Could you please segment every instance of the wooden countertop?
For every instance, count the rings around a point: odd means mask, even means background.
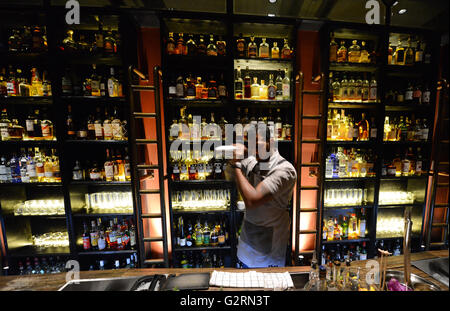
[[[66,273],[58,273],[60,274],[17,276],[4,276],[0,277],[0,291],[19,291],[23,290],[32,291],[56,291],[66,283]],[[219,269],[215,268],[206,268],[190,269],[172,268],[168,269],[162,268],[154,268],[150,269],[125,269],[97,271],[80,271],[80,279],[106,278],[119,277],[142,276],[156,274],[170,274],[193,273],[209,272]],[[309,266],[295,266],[291,267],[277,267],[271,268],[249,269],[224,268],[220,271],[237,272],[235,271],[243,272],[253,270],[260,272],[304,272],[309,271]],[[436,258],[449,256],[449,250],[444,250],[440,251],[432,251],[416,253],[411,254],[411,261]],[[389,257],[387,265],[388,269],[403,270],[403,256],[396,256],[394,257]],[[433,279],[420,270],[412,266],[411,272],[425,278],[438,285],[444,290],[450,290],[445,285]],[[352,263],[352,266],[365,267],[365,261],[357,261]]]

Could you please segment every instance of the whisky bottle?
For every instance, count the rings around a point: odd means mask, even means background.
[[[275,40],[273,43],[273,46],[271,50],[271,58],[275,58],[276,59],[280,58],[280,51],[277,45],[277,43]]]
[[[71,105],[68,105],[68,113],[66,121],[67,131],[67,138],[70,139],[75,139],[76,135],[76,133],[74,123],[72,117]]]
[[[416,85],[413,92],[413,103],[417,105],[421,104],[422,102],[422,92],[421,87],[420,85]]]
[[[207,98],[212,99],[217,99],[218,95],[217,84],[212,75],[209,82],[208,93]],[[203,91],[203,86],[202,89]]]
[[[23,138],[24,128],[18,124],[18,120],[16,119],[12,119],[12,121],[10,124],[8,128],[8,132],[9,140],[16,141],[23,140]]]
[[[241,73],[240,66],[238,66],[237,69],[236,75],[236,79],[234,83],[235,89],[235,98],[238,99],[242,99],[243,97],[243,81],[241,77]]]
[[[184,85],[183,77],[181,75],[177,78],[176,83],[176,96],[180,98],[183,98],[185,96]]]
[[[38,182],[44,182],[45,180],[45,174],[44,165],[45,159],[43,154],[38,150],[40,149],[36,147],[35,150],[35,158],[34,158],[36,165],[36,172],[38,180]]]
[[[51,86],[51,82],[48,80],[47,79],[48,76],[47,71],[44,71],[43,74],[42,90],[43,96],[52,96]]]
[[[276,91],[276,100],[282,100],[283,98],[283,80],[281,76],[281,70],[278,70],[278,73],[275,81]]]
[[[175,54],[175,42],[173,34],[173,32],[169,32],[169,37],[166,44],[166,53],[170,55]]]
[[[112,133],[112,139],[115,140],[124,140],[122,128],[122,123],[118,116],[117,107],[114,107],[114,110],[112,119],[111,123]]]
[[[358,141],[365,141],[369,139],[369,136],[370,130],[368,121],[365,118],[365,113],[362,113],[362,118],[361,120],[358,124]]]
[[[423,61],[423,51],[421,47],[421,43],[419,40],[417,43],[417,47],[415,53],[415,55],[414,59],[415,63],[422,63]]]
[[[59,159],[56,155],[56,150],[54,149],[52,149],[52,158],[51,156],[52,162],[52,168],[53,178],[53,182],[61,182],[61,177],[60,170]]]
[[[48,154],[45,156],[44,165],[44,182],[54,182],[53,167],[52,163],[52,159]]]
[[[347,48],[345,46],[345,41],[342,40],[341,42],[341,46],[339,48],[337,52],[337,62],[346,62],[347,60]]]
[[[197,47],[192,34],[190,34],[189,37],[189,39],[186,44],[186,48],[187,50],[186,55],[193,56],[197,55],[196,54]]]
[[[426,83],[424,91],[422,93],[422,101],[421,99],[422,104],[427,105],[431,104],[430,103],[430,98],[431,94],[430,90],[428,86]]]
[[[266,43],[266,38],[262,38],[262,43],[260,44],[259,51],[259,57],[262,58],[269,58],[269,45],[270,44]]]
[[[82,169],[79,161],[77,160],[76,159],[72,172],[72,180],[77,181],[85,180],[84,179],[84,173]]]
[[[405,51],[405,65],[410,66],[412,66],[414,63],[415,58],[415,54],[412,47],[411,46],[411,37],[409,37],[408,40],[408,45]]]
[[[109,28],[104,39],[104,44],[103,49],[104,53],[109,54],[113,54],[117,52],[117,48],[116,39],[113,37],[112,30]]]
[[[374,117],[371,117],[370,130],[370,140],[376,140],[377,136],[377,130],[376,126],[375,119]]]
[[[204,40],[204,36],[202,35],[200,35],[199,42],[197,46],[197,55],[205,55],[206,53],[206,44]]]
[[[377,87],[377,81],[376,81],[374,76],[373,76],[370,82],[369,87],[369,101],[372,101],[376,102],[377,100],[377,92],[378,94]]]
[[[92,165],[89,169],[89,177],[91,181],[101,181],[102,179],[102,171],[99,169],[97,161],[94,161]]]
[[[198,94],[197,93],[197,86],[195,83],[195,81],[191,75],[190,74],[186,81],[186,89],[185,98],[188,99],[201,98],[201,94]],[[201,93],[202,88],[199,86],[200,93]],[[196,96],[198,95],[199,97]]]
[[[334,35],[334,33],[331,33],[331,39],[329,49],[329,61],[331,62],[335,62],[337,61],[337,57],[338,45],[335,40]]]
[[[31,73],[32,71],[31,85],[30,92],[30,96],[43,96],[43,86],[42,81],[39,77],[39,76],[38,72],[36,68],[32,68]]]
[[[29,182],[38,182],[37,172],[36,168],[36,164],[32,148],[29,148],[28,153],[28,160],[26,168],[27,168],[27,175],[29,178]]]
[[[253,80],[253,84],[251,86],[251,99],[259,99],[260,97],[259,90],[260,92],[259,85],[257,82],[257,77],[254,77]]]
[[[288,74],[288,70],[286,67],[285,71],[285,75],[282,81],[282,99],[285,100],[289,100],[290,98],[290,80]]]
[[[227,41],[223,40],[222,36],[219,36],[219,40],[217,42],[217,52],[218,56],[225,56],[226,54],[226,42]]]
[[[251,92],[251,79],[249,75],[249,69],[247,65],[246,70],[246,75],[244,78],[244,98],[249,99],[252,97]]]
[[[217,47],[214,43],[214,38],[212,34],[210,34],[210,41],[207,47],[207,56],[217,56]]]
[[[245,45],[245,40],[242,36],[242,32],[241,34],[240,32],[239,37],[236,41],[236,45],[237,57],[244,57],[246,56]]]
[[[273,74],[270,74],[269,78],[269,82],[267,94],[269,96],[267,96],[269,100],[274,100],[276,97],[276,88],[273,82]]]
[[[96,70],[96,64],[93,64],[92,67],[92,73],[90,78],[91,96],[101,96],[100,87],[100,77],[97,75]]]
[[[394,64],[397,65],[404,65],[405,63],[405,52],[403,47],[402,46],[401,40],[398,40],[398,43],[396,49],[394,53]]]
[[[94,122],[95,138],[97,140],[102,140],[104,139],[103,128],[103,122],[101,118],[100,112],[100,108],[98,106],[96,109],[96,118]]]
[[[256,58],[258,54],[258,48],[255,42],[254,41],[255,38],[253,36],[249,38],[251,40],[249,44],[248,45],[248,53],[247,57],[252,58]]]
[[[288,43],[288,39],[284,39],[284,43],[283,47],[281,51],[281,58],[286,59],[290,59],[292,56],[292,51],[289,46]]]
[[[393,52],[394,54],[391,44],[391,42],[389,42],[388,51],[388,59],[387,63],[388,65],[392,65],[393,63]]]
[[[71,52],[76,51],[77,47],[77,45],[73,38],[74,31],[69,29],[67,32],[67,37],[64,39],[62,43],[65,51],[67,52]]]
[[[218,94],[219,98],[226,98],[227,96],[227,91],[225,83],[223,76],[223,73],[221,73],[220,78],[217,89],[218,89]]]
[[[115,78],[114,73],[114,69],[112,66],[110,69],[110,77],[109,77],[107,82],[108,94],[109,97],[118,97],[119,95],[119,91],[120,85],[119,81]]]
[[[361,45],[360,57],[359,62],[362,63],[368,63],[370,62],[369,57],[369,53],[366,48],[366,42],[362,40]]]
[[[125,178],[126,181],[131,181],[131,170],[130,163],[129,159],[128,148],[125,148],[124,166],[124,170]]]
[[[265,84],[264,82],[266,81],[262,80],[261,79],[260,91],[259,89],[260,99],[267,100],[268,98],[268,88]]]
[[[112,121],[108,114],[108,111],[106,107],[105,110],[105,117],[103,121],[103,132],[104,140],[112,140],[113,138],[112,124],[111,121]]]
[[[113,162],[111,157],[110,150],[108,149],[106,149],[106,160],[104,164],[105,178],[106,181],[113,181],[114,179],[114,162]]]
[[[1,141],[5,141],[9,140],[9,135],[8,128],[11,122],[8,118],[7,111],[5,107],[2,111],[2,113],[0,119],[0,135]]]
[[[183,36],[184,35],[183,33],[179,33],[177,42],[176,47],[175,54],[182,55],[187,55],[186,45],[185,44]]]
[[[351,45],[348,50],[348,62],[356,63],[359,62],[361,54],[360,46],[357,44],[357,40],[353,40]]]
[[[52,140],[54,139],[54,135],[53,124],[48,118],[47,114],[44,110],[43,117],[43,121],[42,119],[41,124],[42,136],[44,140]]]
[[[65,71],[64,77],[63,75],[61,82],[62,82],[62,94],[65,95],[72,95],[73,92],[72,81],[70,77],[69,71],[67,68]]]

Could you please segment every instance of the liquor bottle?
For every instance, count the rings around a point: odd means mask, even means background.
[[[244,78],[244,98],[249,99],[252,97],[251,90],[251,79],[249,75],[249,70],[247,65],[246,70],[246,75]]]
[[[39,77],[39,74],[36,68],[32,68],[31,73],[32,71],[31,85],[30,92],[30,96],[43,96],[43,86],[42,81]]]
[[[359,221],[359,237],[361,238],[365,238],[366,224],[366,217],[365,213],[366,211],[363,207],[361,210],[361,215]]]
[[[56,155],[56,150],[54,149],[51,150],[52,156],[51,155],[52,169],[52,182],[61,182],[61,177],[60,170],[59,159]]]
[[[400,39],[399,38],[398,43],[396,49],[394,53],[394,64],[397,65],[404,65],[405,63],[405,52]]]
[[[101,181],[102,179],[102,175],[101,171],[98,166],[97,161],[94,161],[92,165],[92,167],[90,167],[88,171],[89,173],[89,177],[91,181]]]
[[[213,76],[211,76],[211,77],[208,84],[209,84],[208,91],[208,98],[211,99],[217,99],[218,95],[217,84]],[[203,86],[201,86],[200,89],[200,93],[202,92]]]
[[[327,222],[327,241],[333,241],[334,239],[334,230],[335,230],[334,226],[334,222],[332,218],[332,216],[330,216],[328,221]]]
[[[128,148],[125,148],[124,166],[125,180],[126,181],[130,181],[131,179],[131,170],[130,163],[129,159]]]
[[[242,99],[243,97],[243,83],[244,83],[241,77],[241,73],[240,66],[238,66],[237,69],[236,75],[236,79],[234,83],[235,87],[235,98],[238,99]]]
[[[207,220],[205,220],[205,224],[204,224],[202,232],[203,234],[203,245],[205,246],[209,246],[210,244],[211,231]]]
[[[46,111],[44,109],[43,115],[43,119],[41,122],[41,126],[42,138],[45,140],[53,140],[54,138],[54,131],[53,124],[48,118]]]
[[[423,51],[421,47],[421,43],[419,40],[417,43],[416,52],[415,50],[415,55],[414,59],[415,63],[422,63],[423,61]]]
[[[103,122],[101,118],[100,112],[100,108],[98,106],[96,109],[96,118],[94,122],[95,139],[98,140],[102,140],[104,139],[103,130]]]
[[[227,96],[227,91],[223,75],[223,73],[221,73],[218,85],[217,87],[218,93],[219,98],[226,98]]]
[[[364,141],[369,139],[370,128],[369,125],[368,121],[365,118],[365,113],[362,113],[362,118],[361,120],[358,124],[358,141]]]
[[[261,80],[261,84],[259,88],[259,94],[260,94],[259,98],[264,100],[268,99],[268,86],[265,85],[264,80]]]
[[[333,236],[333,240],[341,240],[341,228],[336,218],[334,218],[334,227]]]
[[[282,100],[283,98],[283,80],[281,76],[281,70],[278,70],[278,73],[275,81],[276,91],[276,100]]]
[[[414,174],[417,176],[421,176],[423,172],[422,168],[423,166],[423,158],[422,154],[421,149],[420,147],[417,148],[415,166],[414,170]]]
[[[104,53],[109,54],[115,54],[117,51],[117,44],[116,40],[113,35],[112,30],[109,28],[107,31],[103,41],[104,41],[103,49]]]
[[[70,29],[67,32],[67,36],[62,42],[64,49],[64,51],[68,52],[72,52],[76,51],[77,47],[77,45],[73,38],[74,31]]]
[[[79,181],[84,180],[83,171],[78,160],[76,160],[72,172],[72,180],[77,181]]]
[[[114,69],[112,66],[110,69],[110,77],[109,77],[107,82],[108,94],[109,97],[118,97],[119,95],[119,91],[120,85],[119,81],[115,78],[114,73]]]
[[[257,82],[257,77],[253,77],[253,84],[251,86],[251,99],[259,99],[260,97],[260,87],[258,83]]]
[[[227,41],[223,40],[222,36],[219,36],[219,38],[216,44],[217,44],[217,55],[220,56],[225,56],[226,54],[226,42]]]
[[[41,52],[45,50],[46,48],[46,41],[45,43],[43,32],[39,26],[34,26],[32,34],[32,51],[35,52]]]
[[[237,57],[244,57],[246,56],[245,45],[245,40],[240,32],[239,37],[236,41],[236,47]]]
[[[262,58],[269,58],[269,45],[266,41],[266,38],[262,38],[262,43],[260,44],[259,51],[259,57]]]
[[[82,237],[83,246],[83,250],[87,251],[91,250],[91,245],[90,234],[87,227],[87,225],[84,221],[83,227],[84,225],[84,229]]]
[[[377,129],[375,119],[374,117],[371,117],[370,130],[370,140],[376,140],[377,136]]]
[[[23,183],[28,183],[30,182],[29,178],[27,174],[27,163],[28,161],[26,153],[24,148],[21,148],[20,153],[19,162],[19,166],[21,181]]]
[[[43,72],[42,85],[42,95],[45,96],[52,96],[51,86],[51,82],[48,80],[47,79],[48,76],[47,71],[45,71]]]
[[[285,75],[282,81],[282,99],[285,100],[289,100],[290,98],[290,80],[288,74],[288,70],[286,67],[285,71]]]
[[[22,39],[20,35],[20,31],[18,29],[14,29],[12,30],[12,34],[8,39],[8,50],[11,52],[19,52],[21,48],[22,43]]]
[[[342,40],[341,42],[341,46],[339,48],[337,52],[337,62],[347,62],[347,48],[345,46],[345,41]]]
[[[92,250],[98,250],[98,241],[99,235],[95,220],[92,220],[91,223],[90,238],[90,242]]]
[[[69,71],[67,68],[65,71],[64,77],[63,75],[61,82],[62,82],[62,94],[65,95],[72,95],[73,91],[72,81],[70,75]]]
[[[273,82],[273,74],[270,74],[269,77],[268,94],[268,99],[270,100],[274,100],[276,97],[276,88]]]
[[[170,55],[175,54],[175,48],[176,50],[174,37],[173,35],[173,32],[169,32],[169,37],[166,44],[166,53]]]
[[[202,227],[200,222],[200,218],[199,220],[198,218],[197,223],[195,226],[195,246],[202,246],[203,244],[203,232]]]
[[[184,37],[183,39],[184,34],[183,33],[179,33],[178,38],[176,45],[175,54],[182,55],[187,55],[186,44],[185,46]]]
[[[275,120],[275,139],[280,140],[283,138],[283,124],[280,113],[280,109],[277,109],[277,116]]]
[[[38,182],[44,182],[45,180],[44,159],[45,160],[43,155],[41,151],[40,153],[38,148],[35,148],[35,156],[36,168],[36,172],[38,180]]]
[[[54,176],[53,164],[52,157],[47,153],[46,157],[45,155],[44,166],[44,182],[53,182],[55,181]]]
[[[6,96],[8,95],[7,88],[6,73],[6,69],[4,68],[2,68],[0,72],[0,96]]]
[[[368,63],[370,62],[369,57],[369,53],[366,48],[366,43],[367,42],[363,41],[361,43],[361,49],[359,62],[362,63]]]
[[[376,81],[374,76],[372,76],[372,78],[370,82],[369,89],[369,101],[377,101],[377,81]]]
[[[12,119],[12,121],[9,125],[8,128],[8,132],[9,140],[16,141],[24,140],[23,139],[24,128],[18,124],[18,120],[16,119]]]
[[[274,41],[273,44],[273,46],[271,50],[271,58],[275,58],[276,59],[280,58],[280,51],[276,41]]]
[[[349,223],[349,228],[348,239],[358,239],[359,231],[358,225],[357,221],[356,216],[353,212],[350,216]]]
[[[207,47],[207,56],[217,56],[217,47],[214,43],[214,38],[212,34],[210,34],[210,41]]]
[[[289,46],[288,43],[288,39],[284,39],[284,43],[283,47],[281,51],[281,58],[286,59],[290,59],[292,56],[292,51]]]
[[[335,40],[334,35],[334,33],[331,33],[331,39],[329,49],[329,61],[331,62],[335,62],[337,61],[337,57],[338,45]]]
[[[118,116],[118,112],[117,107],[114,107],[112,119],[111,123],[112,135],[112,139],[115,140],[124,140],[123,130],[122,123]]]
[[[357,40],[353,40],[351,45],[348,50],[348,62],[356,63],[359,62],[361,54],[361,49],[359,45],[357,44]]]
[[[189,74],[188,78],[186,80],[186,87],[185,98],[189,99],[200,98],[201,98],[201,92],[203,87],[200,80],[199,82],[197,77],[198,85],[198,86],[193,82],[195,82],[192,76]],[[197,95],[197,87],[199,92]]]
[[[193,56],[197,55],[196,54],[197,47],[192,34],[189,35],[189,39],[186,43],[186,48],[187,50],[186,55]],[[173,41],[173,38],[172,39]]]
[[[392,65],[393,63],[394,58],[393,57],[393,52],[394,54],[391,44],[391,42],[389,42],[388,51],[388,59],[387,63],[388,65]]]
[[[113,181],[114,179],[114,164],[112,160],[111,154],[109,149],[106,149],[106,160],[104,163],[105,177],[106,181]]]
[[[177,78],[176,83],[176,96],[180,98],[181,98],[185,97],[184,82],[183,78],[181,75]]]
[[[199,42],[197,46],[197,55],[205,55],[206,53],[206,48],[207,48],[206,44],[204,40],[204,36],[202,35],[200,35]]]
[[[181,247],[185,247],[186,245],[186,235],[185,235],[183,219],[184,218],[180,217],[178,218],[178,222],[179,240],[179,246]]]
[[[98,218],[97,222],[98,234],[98,240],[97,242],[98,246],[98,250],[101,251],[105,249],[106,247],[106,239],[104,230],[101,222],[101,218]]]
[[[362,248],[360,253],[360,257],[359,260],[367,260],[367,253],[366,246],[366,242],[363,242],[362,244]]]
[[[411,37],[409,37],[408,40],[408,45],[405,51],[405,65],[410,66],[412,66],[414,63],[415,58],[415,54],[412,47],[411,46]]]
[[[136,238],[136,229],[133,222],[131,220],[131,224],[129,232],[130,232],[130,249],[135,251],[137,243]]]
[[[14,71],[13,70],[12,65],[9,65],[9,75],[8,80],[6,84],[7,88],[7,95],[10,96],[16,96],[19,94],[18,85],[15,75],[16,75]]]
[[[96,64],[93,64],[92,67],[92,73],[90,78],[91,92],[91,96],[101,96],[100,87],[100,77],[97,75],[96,70]]]
[[[413,103],[418,105],[422,103],[422,92],[421,87],[420,85],[416,85],[413,92]]]
[[[412,103],[413,101],[413,88],[411,82],[410,83],[409,81],[408,86],[405,92],[405,96],[404,98],[406,103]]]
[[[421,99],[422,104],[427,105],[431,104],[430,103],[431,94],[430,90],[427,83],[426,83],[424,91],[422,93],[422,101]]]
[[[254,41],[255,38],[252,35],[250,38],[250,43],[248,45],[248,53],[247,57],[252,58],[256,58],[258,55],[258,48],[255,42]]]
[[[424,141],[428,141],[429,135],[429,130],[428,126],[427,119],[424,118],[423,121],[421,133],[421,140]]]

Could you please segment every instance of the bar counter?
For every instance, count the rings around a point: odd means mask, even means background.
[[[17,276],[4,276],[0,277],[0,291],[55,291],[62,287],[66,282],[66,273],[58,273],[60,274]],[[144,269],[127,269],[94,271],[80,271],[80,279],[110,278],[119,277],[142,276],[156,274],[177,274],[188,273],[211,272],[219,268],[199,268],[195,269],[167,268],[148,268]],[[246,269],[222,268],[221,271],[236,272],[244,272],[252,270],[256,270],[259,272],[307,272],[311,268],[307,266],[291,266],[289,267],[278,267],[254,269]],[[438,251],[431,251],[415,253],[411,254],[411,261],[445,257],[449,256],[449,250],[442,250]],[[387,269],[399,270],[403,271],[403,255],[388,258],[387,263]],[[420,270],[412,266],[411,272],[428,280],[440,286],[442,290],[450,290],[445,285],[432,278]],[[365,267],[366,261],[354,261],[351,266],[361,267]],[[210,287],[210,290],[228,290],[222,288]],[[237,288],[229,288],[229,290],[241,290]],[[240,289],[244,291],[250,289]]]

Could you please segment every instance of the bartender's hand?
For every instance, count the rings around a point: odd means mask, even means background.
[[[232,145],[236,147],[236,148],[233,152],[233,158],[229,160],[230,162],[230,164],[235,165],[245,158],[248,152],[247,151],[247,147],[246,149],[245,145],[237,143]]]

